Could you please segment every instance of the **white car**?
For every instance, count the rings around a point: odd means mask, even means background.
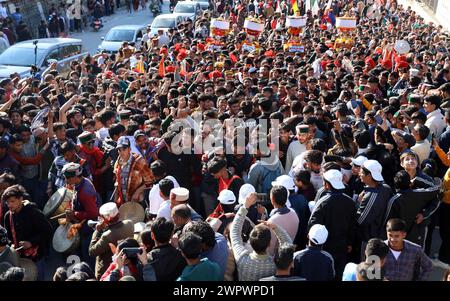
[[[201,10],[200,4],[196,2],[190,1],[182,1],[178,2],[174,9],[173,14],[174,14],[190,18],[193,21],[195,21],[196,17],[200,14]]]
[[[161,29],[165,32],[172,28],[177,28],[179,24],[180,24],[185,21],[185,17],[179,15],[171,14],[161,14],[163,15],[158,15],[153,21],[151,25],[151,29],[150,36],[154,36],[157,35],[159,29]]]
[[[210,5],[209,1],[201,0],[190,0],[191,2],[195,2],[199,4],[201,9],[204,11],[209,10],[210,6]]]
[[[140,42],[142,38],[146,31],[146,25],[122,25],[111,28],[108,32],[105,37],[102,37],[102,43],[98,47],[98,52],[107,51],[105,52],[112,53],[117,52],[121,47],[124,42],[134,42],[139,49]]]

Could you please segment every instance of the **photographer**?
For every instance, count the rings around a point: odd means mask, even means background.
[[[144,248],[139,246],[139,244],[135,239],[127,238],[119,243],[116,249],[116,251],[113,257],[113,261],[106,272],[101,276],[100,281],[117,281],[126,276],[131,276],[138,281],[156,281],[156,277],[152,265],[148,263],[147,255]]]

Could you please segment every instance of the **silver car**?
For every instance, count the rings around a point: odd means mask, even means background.
[[[151,25],[151,31],[150,35],[153,36],[157,35],[158,31],[158,30],[162,30],[165,32],[172,28],[177,28],[180,24],[186,20],[186,17],[181,16],[176,14],[161,14],[163,15],[158,15],[153,21]]]
[[[98,52],[105,51],[109,53],[113,53],[118,51],[121,47],[124,42],[134,42],[137,48],[139,48],[143,35],[146,31],[146,25],[121,25],[113,27],[109,30],[105,37],[102,37],[102,43],[98,47]]]
[[[189,18],[193,21],[195,21],[195,20],[200,13],[201,12],[201,8],[199,3],[190,1],[181,1],[179,2],[178,2],[174,9],[173,14]]]
[[[80,60],[86,56],[89,52],[82,52],[82,40],[78,39],[64,38],[48,38],[46,39],[41,39],[24,41],[13,45],[4,51],[0,56],[0,78],[8,78],[11,74],[18,73],[21,78],[31,76],[31,66],[36,64],[37,72],[41,73],[53,62],[57,62],[57,71],[65,77],[70,71],[70,63],[74,60]]]

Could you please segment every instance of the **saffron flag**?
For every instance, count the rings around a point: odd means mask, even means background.
[[[295,15],[298,11],[299,11],[299,9],[298,5],[297,0],[291,0],[291,7]]]
[[[159,76],[164,77],[165,75],[165,68],[164,64],[165,56],[162,56],[162,57],[159,64],[158,73]]]

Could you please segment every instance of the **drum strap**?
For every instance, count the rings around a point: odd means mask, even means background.
[[[28,249],[23,250],[23,249],[18,251],[18,252],[31,259],[32,259],[36,258],[38,254],[38,250],[39,246],[33,246]],[[13,215],[12,211],[9,211],[9,221],[14,243],[15,248],[18,248],[19,246],[19,242],[18,242],[14,224],[13,219]]]

